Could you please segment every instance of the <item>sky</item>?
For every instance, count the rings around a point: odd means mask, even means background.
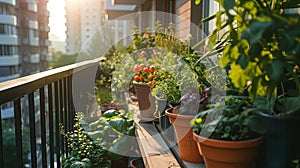
[[[66,37],[65,33],[66,29],[65,24],[66,21],[65,16],[65,0],[49,0],[47,6],[48,9],[50,13],[49,20],[50,31],[49,34],[52,34],[58,37],[60,41],[65,41]],[[50,36],[49,38],[51,38]]]

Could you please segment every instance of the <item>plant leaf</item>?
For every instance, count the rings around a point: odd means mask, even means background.
[[[233,8],[235,3],[235,0],[224,0],[224,8],[227,10],[229,10]]]
[[[122,134],[126,133],[127,123],[124,119],[120,118],[116,118],[111,120],[110,121],[109,123],[111,127],[120,133],[124,133]]]
[[[195,0],[195,4],[198,5],[201,3],[201,0]]]

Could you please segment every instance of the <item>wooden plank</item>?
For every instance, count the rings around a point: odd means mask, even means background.
[[[173,168],[180,167],[180,166],[176,159],[161,136],[153,123],[142,123],[135,115],[136,133],[139,138],[138,137],[138,142],[141,152],[144,161],[145,167],[149,168],[160,167]]]

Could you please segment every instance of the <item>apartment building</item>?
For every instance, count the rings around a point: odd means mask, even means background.
[[[48,0],[0,0],[0,82],[12,79],[45,70],[47,69],[47,62],[52,59],[51,55],[48,53],[48,49],[50,42],[48,39],[48,33],[50,29],[48,25],[48,21],[49,13],[46,6]]]
[[[8,80],[19,77],[21,76],[20,69],[21,58],[19,52],[20,41],[19,38],[17,31],[18,24],[17,15],[17,10],[16,1],[14,0],[0,0],[0,82],[3,81]]]
[[[47,9],[47,4],[48,0],[0,0],[0,82],[36,73],[42,71],[47,70],[48,66],[48,61],[52,61],[52,56],[48,50],[50,43],[48,39],[48,33],[50,29],[48,25],[49,12]],[[14,117],[13,108],[13,103],[11,102],[1,106],[2,119]]]
[[[84,45],[86,41],[90,38],[97,28],[101,26],[105,21],[104,0],[79,0],[75,3],[71,0],[66,0],[66,28],[67,26],[66,35],[66,54],[70,55],[79,53],[81,49]]]
[[[202,0],[201,4],[196,5],[194,0],[106,0],[106,6],[105,10],[108,16],[108,19],[112,20],[131,13],[153,11],[165,13],[165,15],[157,14],[153,14],[146,17],[142,14],[138,14],[134,21],[135,25],[139,25],[140,30],[142,30],[146,27],[152,27],[153,29],[156,20],[160,20],[164,25],[162,26],[167,27],[170,22],[174,23],[176,26],[176,34],[181,38],[185,37],[189,34],[192,33],[193,38],[191,42],[195,43],[199,41],[205,36],[211,33],[215,24],[214,21],[209,22],[202,25],[199,33],[199,27],[197,26],[200,22],[202,18],[209,16],[218,10],[219,10],[219,4],[211,0]],[[172,14],[174,15],[167,15]]]

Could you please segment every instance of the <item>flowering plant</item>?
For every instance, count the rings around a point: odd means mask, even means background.
[[[167,78],[171,78],[171,75],[164,69],[159,68],[154,66],[155,65],[147,66],[143,65],[145,64],[141,64],[139,65],[135,65],[134,70],[135,75],[134,77],[134,81],[138,83],[146,83],[151,88],[155,86],[158,82],[163,80]]]

